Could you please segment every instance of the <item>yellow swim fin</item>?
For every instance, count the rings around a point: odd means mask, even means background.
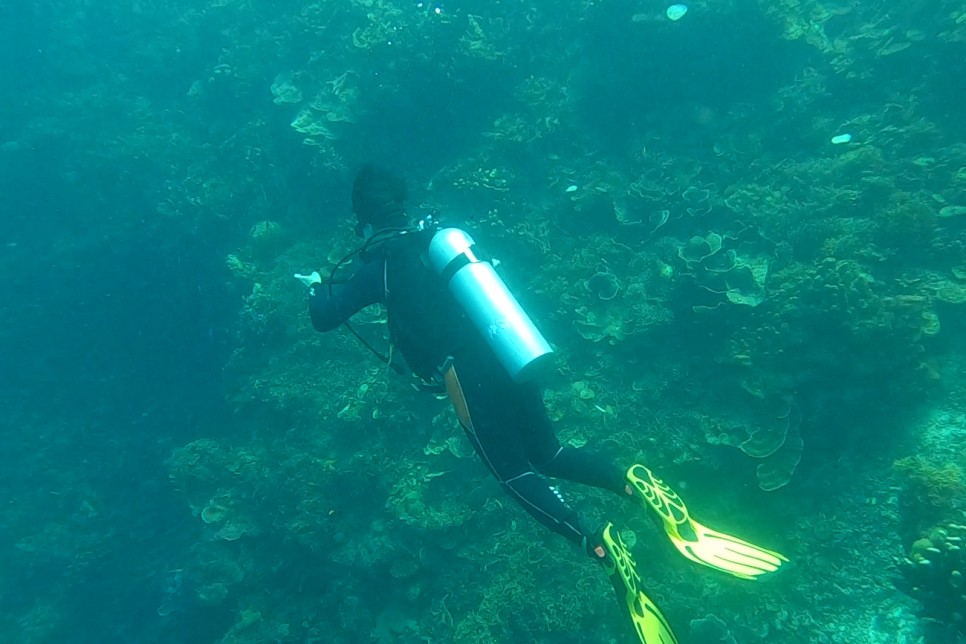
[[[603,544],[609,556],[603,563],[610,577],[622,609],[630,619],[634,630],[641,644],[679,644],[665,618],[654,602],[648,598],[640,588],[641,580],[636,570],[633,558],[615,530],[612,523],[608,523],[603,529],[602,534]]]
[[[775,572],[789,560],[779,553],[761,548],[736,537],[710,529],[691,518],[685,504],[675,492],[643,465],[635,464],[627,471],[626,480],[635,497],[641,504],[654,510],[661,519],[665,531],[674,545],[684,556],[693,561],[744,579],[755,579],[762,575]]]

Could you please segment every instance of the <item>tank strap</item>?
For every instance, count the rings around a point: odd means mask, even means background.
[[[448,284],[453,275],[468,264],[483,262],[494,264],[492,257],[483,251],[475,244],[468,248],[450,261],[441,272],[440,275],[444,283]]]
[[[460,270],[467,265],[473,263],[476,258],[472,253],[472,246],[449,262],[439,274],[445,284],[449,284],[452,277]]]

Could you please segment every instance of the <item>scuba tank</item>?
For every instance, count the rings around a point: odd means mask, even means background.
[[[513,380],[523,382],[533,379],[540,365],[553,350],[496,272],[492,264],[479,258],[474,251],[474,241],[468,233],[456,228],[445,228],[436,232],[430,242],[428,254],[430,263],[448,286],[454,296]]]

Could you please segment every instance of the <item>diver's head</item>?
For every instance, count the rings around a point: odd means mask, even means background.
[[[368,238],[375,232],[382,229],[408,226],[409,220],[404,208],[407,195],[407,188],[403,179],[384,168],[366,163],[357,173],[354,180],[352,192],[352,206],[357,222],[354,230],[358,236]]]

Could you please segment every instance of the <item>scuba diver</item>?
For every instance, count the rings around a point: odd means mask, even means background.
[[[318,272],[294,276],[309,287],[309,311],[314,328],[321,332],[334,330],[368,305],[381,304],[386,308],[391,345],[405,361],[405,368],[390,356],[379,356],[399,372],[410,371],[423,382],[447,392],[463,430],[478,455],[506,492],[537,521],[570,540],[605,568],[639,642],[650,644],[677,643],[667,620],[645,593],[632,556],[611,522],[596,530],[588,529],[545,477],[564,479],[604,489],[655,513],[675,548],[692,561],[747,580],[778,571],[786,557],[706,527],[694,520],[680,497],[643,465],[635,464],[624,470],[588,450],[560,445],[536,381],[551,359],[552,349],[469,234],[457,228],[443,228],[431,216],[413,224],[405,208],[407,192],[404,181],[386,169],[366,164],[355,177],[352,190],[352,206],[362,246],[334,267],[333,276],[350,258],[359,257],[355,270],[347,279],[322,279]]]

